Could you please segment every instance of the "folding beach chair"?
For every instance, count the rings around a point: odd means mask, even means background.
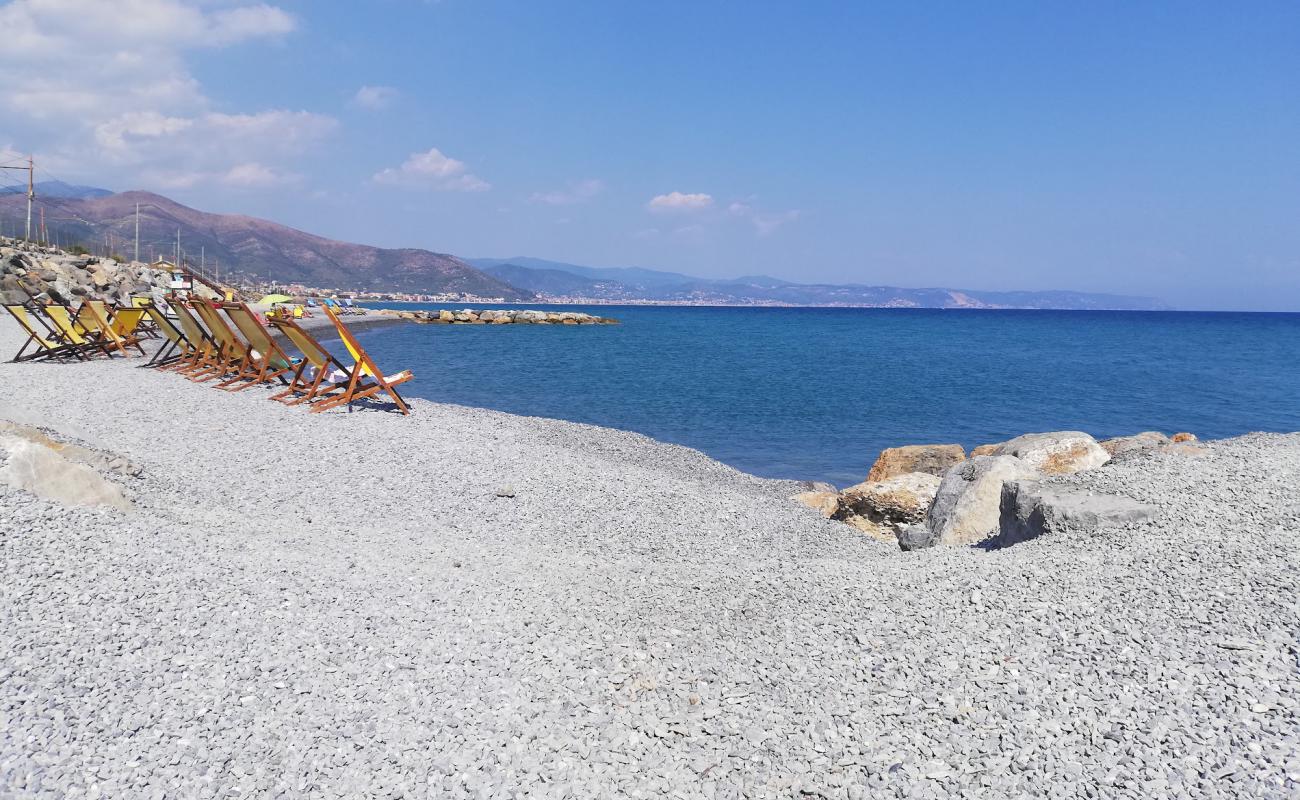
[[[208,368],[218,348],[195,315],[183,299],[173,296],[168,298],[168,305],[175,312],[178,325],[189,346],[184,355],[176,361],[160,368],[186,375]]]
[[[164,341],[155,352],[153,356],[143,367],[165,367],[184,360],[197,348],[190,342],[184,331],[179,328],[151,301],[138,305],[152,325],[161,335]]]
[[[196,382],[205,382],[214,378],[227,378],[216,386],[221,389],[236,382],[239,378],[228,378],[233,374],[238,374],[249,355],[249,345],[242,341],[222,318],[212,304],[202,299],[191,299],[189,304],[200,319],[217,345],[217,351],[209,368],[189,375],[190,379]]]
[[[360,346],[352,333],[338,317],[334,310],[327,306],[323,310],[333,323],[339,335],[355,362],[350,372],[349,379],[341,394],[313,403],[311,412],[320,412],[345,404],[350,406],[352,402],[384,392],[390,396],[400,411],[407,416],[410,412],[408,406],[394,388],[414,377],[408,369],[387,377]]]
[[[165,334],[152,317],[147,312],[136,329],[137,335],[143,338],[166,338]],[[131,295],[131,307],[145,310],[154,305],[152,297],[145,295]]]
[[[88,330],[79,323],[71,309],[65,305],[51,304],[40,307],[54,325],[62,342],[78,346],[84,352],[95,350],[111,358],[113,350],[112,345],[101,338],[96,332]]]
[[[269,398],[290,406],[306,402],[310,403],[348,386],[351,376],[349,368],[322,346],[304,329],[291,319],[276,319],[271,322],[304,356],[297,366],[287,389]],[[304,377],[309,366],[314,370],[310,380]]]
[[[145,355],[144,349],[133,333],[121,334],[118,330],[134,329],[134,324],[125,323],[121,326],[114,326],[112,315],[105,302],[100,300],[85,300],[77,311],[75,319],[83,328],[96,334],[102,342],[126,355],[128,347],[134,347],[141,355]],[[138,324],[141,314],[136,312],[133,323]]]
[[[11,361],[16,362],[47,358],[59,358],[74,357],[80,360],[85,360],[82,345],[62,341],[58,331],[37,315],[32,313],[23,304],[6,304],[5,308],[29,336]],[[34,349],[28,352],[28,347],[35,345]]]
[[[283,375],[294,370],[296,365],[284,352],[243,302],[229,301],[221,304],[221,308],[235,325],[249,346],[234,378],[226,382],[225,388],[229,391],[237,391],[259,383],[266,383],[278,378],[284,384]]]

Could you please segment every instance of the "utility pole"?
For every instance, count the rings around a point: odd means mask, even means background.
[[[175,265],[178,269],[181,265],[180,263],[181,257],[181,248],[180,244],[181,238],[181,230],[178,226],[177,231],[176,250]]]
[[[27,197],[26,242],[30,243],[31,239],[31,218],[32,206],[34,198],[34,157],[29,153],[29,164],[28,168],[29,176],[29,181]]]
[[[42,245],[48,244],[46,232],[44,208],[43,206],[40,211],[39,237]]]
[[[140,251],[139,250],[139,203],[136,203],[135,216],[135,231],[134,254],[134,261],[139,262]]]

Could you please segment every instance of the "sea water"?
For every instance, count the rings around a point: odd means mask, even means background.
[[[621,428],[698,449],[736,468],[761,476],[828,481],[842,487],[862,480],[881,448],[916,443],[960,443],[968,448],[1034,431],[1084,430],[1101,439],[1145,430],[1190,431],[1205,439],[1256,431],[1300,431],[1300,314],[603,306],[566,306],[544,310],[574,310],[618,318],[618,326],[466,325],[413,325],[376,329],[361,334],[362,343],[384,369],[412,369],[416,376],[403,393],[432,400]],[[385,303],[385,307],[434,308],[439,306]]]

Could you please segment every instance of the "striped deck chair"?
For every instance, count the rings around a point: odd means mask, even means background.
[[[31,312],[23,304],[6,304],[5,308],[29,336],[11,361],[16,362],[48,358],[61,358],[74,357],[80,360],[87,360],[83,352],[85,346],[62,340],[60,334],[47,322]],[[28,352],[28,348],[35,344],[35,348]]]
[[[224,378],[216,387],[223,388],[240,380],[229,376],[238,374],[249,355],[249,346],[241,340],[221,317],[214,306],[206,300],[192,298],[189,304],[206,328],[218,347],[216,357],[210,368],[190,375],[190,381],[203,382],[217,378]]]
[[[276,379],[286,384],[283,376],[295,369],[296,365],[278,345],[249,308],[242,302],[231,301],[221,303],[221,308],[234,324],[249,346],[237,374],[223,387],[230,391],[238,391],[260,383],[266,383]]]
[[[86,329],[77,321],[76,317],[70,308],[63,305],[52,304],[41,307],[54,325],[62,341],[81,347],[84,352],[98,351],[103,354],[111,357],[113,350],[112,346],[100,338],[96,333]]]
[[[413,379],[413,375],[408,369],[386,377],[356,340],[353,334],[332,309],[326,306],[323,310],[332,322],[345,346],[356,362],[350,371],[348,382],[341,394],[314,403],[310,410],[314,413],[324,411],[345,404],[349,406],[356,400],[367,398],[382,392],[386,393],[404,415],[409,415],[410,409],[394,387]]]
[[[351,377],[349,368],[321,345],[313,336],[291,319],[272,319],[272,324],[304,355],[293,375],[288,389],[270,397],[289,406],[304,403],[309,403],[346,387]],[[313,371],[310,379],[305,377],[308,365]]]

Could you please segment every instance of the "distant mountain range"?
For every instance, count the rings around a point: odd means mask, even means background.
[[[171,258],[178,227],[184,252],[196,262],[201,251],[210,270],[217,263],[223,275],[237,274],[248,277],[331,289],[389,291],[426,294],[459,293],[517,301],[534,299],[533,293],[502,282],[454,256],[421,249],[386,249],[327,239],[269,221],[241,215],[204,213],[158,195],[137,190],[115,194],[98,189],[51,182],[37,185],[37,200],[45,209],[47,230],[61,245],[82,244],[97,251],[111,232],[118,254],[132,256],[136,203],[140,205],[141,258],[149,259],[150,247],[158,257]],[[0,223],[11,235],[25,215],[25,185],[16,193],[0,193]]]
[[[467,259],[472,264],[510,284],[551,298],[588,299],[609,302],[634,302],[639,301],[728,305],[784,305],[807,306],[1109,310],[1146,310],[1167,308],[1160,301],[1146,297],[1066,291],[1017,291],[1003,292],[941,288],[906,288],[857,284],[801,284],[767,276],[748,276],[732,279],[704,279],[676,273],[636,268],[596,268],[526,257]]]
[[[37,194],[42,197],[82,199],[105,197],[114,194],[109,190],[93,187],[69,184],[62,181],[40,181],[35,187]],[[23,184],[0,187],[0,195],[15,194],[25,195],[28,187]]]
[[[103,189],[48,180],[37,185],[36,192],[51,238],[64,245],[82,244],[98,251],[109,236],[119,254],[131,256],[137,202],[140,206],[141,257],[149,258],[149,244],[156,255],[169,258],[179,227],[184,251],[193,259],[202,250],[209,265],[219,262],[221,273],[332,289],[429,294],[456,293],[516,301],[648,302],[694,304],[946,308],[1137,309],[1160,309],[1166,306],[1151,298],[1067,291],[1025,291],[1003,292],[942,288],[907,288],[859,284],[802,284],[762,275],[725,279],[707,279],[680,273],[641,268],[601,268],[526,257],[466,259],[416,248],[388,249],[336,241],[253,217],[198,211],[156,194],[140,191],[116,193]],[[0,229],[13,234],[25,217],[25,185],[0,187]]]

